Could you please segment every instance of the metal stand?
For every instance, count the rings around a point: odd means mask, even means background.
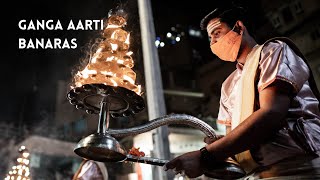
[[[67,97],[70,103],[74,105],[78,109],[84,110],[90,114],[99,114],[99,120],[97,132],[79,141],[74,150],[75,153],[83,158],[90,159],[97,161],[108,162],[116,162],[125,160],[127,157],[127,152],[116,139],[108,134],[107,131],[109,128],[110,115],[114,117],[125,117],[139,112],[144,109],[144,103],[142,97],[136,94],[136,93],[125,88],[109,86],[101,84],[88,84],[81,87],[74,88],[68,93]]]
[[[95,113],[99,112],[99,120],[97,132],[79,141],[74,150],[76,154],[84,158],[102,162],[118,162],[127,161],[143,163],[160,166],[162,166],[169,161],[150,157],[139,157],[128,154],[118,141],[113,137],[120,137],[131,136],[143,133],[164,125],[175,124],[184,124],[199,129],[207,136],[212,138],[216,138],[216,134],[214,129],[203,121],[190,115],[178,114],[167,115],[150,121],[143,125],[131,128],[115,130],[109,128],[110,113],[114,117],[128,116],[140,112],[144,107],[144,105],[142,97],[131,91],[120,87],[115,87],[98,84],[91,84],[70,90],[67,96],[71,104],[75,105],[79,109],[84,109],[88,113]],[[205,175],[216,178],[229,179],[234,179],[243,177],[245,174],[244,170],[239,166],[237,164],[226,161],[221,164],[215,169],[211,169],[210,172],[205,172]]]

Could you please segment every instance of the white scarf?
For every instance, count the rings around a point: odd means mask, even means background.
[[[259,65],[260,55],[263,45],[256,45],[248,55],[244,66],[238,87],[238,95],[235,99],[235,106],[232,115],[231,129],[233,130],[235,128],[247,118],[254,112],[255,88],[255,77],[258,66]],[[247,150],[236,155],[237,160],[247,173],[251,171],[258,166],[252,157],[249,150]]]

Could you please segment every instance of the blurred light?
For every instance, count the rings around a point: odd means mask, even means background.
[[[169,38],[173,36],[172,35],[169,31],[166,36]]]
[[[156,37],[156,40],[160,41],[162,39],[160,37]]]
[[[176,28],[175,27],[171,27],[171,31],[176,31]]]
[[[158,47],[160,43],[159,39],[158,41],[157,39],[155,42],[156,47]]]
[[[163,43],[162,41],[160,44],[160,47],[164,47],[165,45],[164,41]]]
[[[189,35],[192,36],[197,37],[201,37],[202,35],[200,31],[199,30],[189,29]]]
[[[195,30],[191,29],[189,29],[189,35],[194,36],[195,32]]]
[[[176,42],[177,41],[173,40],[172,39],[171,44],[176,44]]]
[[[27,159],[25,159],[23,160],[24,164],[28,165],[29,164],[29,160]]]
[[[181,40],[180,37],[176,37],[176,41],[179,42]]]

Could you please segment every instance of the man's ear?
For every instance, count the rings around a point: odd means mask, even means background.
[[[238,20],[235,25],[234,31],[238,33],[239,34],[243,34],[243,33],[245,29],[245,27],[242,21],[240,20]]]

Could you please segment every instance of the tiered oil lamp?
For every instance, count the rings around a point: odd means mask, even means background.
[[[19,148],[19,154],[20,154],[16,161],[19,162],[15,164],[9,172],[4,180],[30,180],[30,170],[29,166],[30,159],[29,155],[31,154],[29,152],[24,145]]]
[[[134,65],[131,51],[129,51],[129,40],[130,34],[124,30],[126,23],[126,14],[122,9],[115,12],[110,11],[106,27],[103,33],[103,40],[98,46],[97,50],[93,55],[86,67],[75,75],[75,87],[72,87],[67,96],[69,102],[77,108],[85,111],[90,114],[99,114],[99,120],[97,132],[79,141],[73,152],[84,158],[102,162],[118,162],[127,161],[145,163],[154,165],[163,166],[168,160],[159,159],[150,157],[142,157],[129,154],[115,138],[120,137],[131,136],[143,133],[164,125],[175,124],[181,124],[190,126],[202,130],[207,137],[215,138],[216,134],[213,128],[201,120],[189,115],[181,114],[176,114],[168,115],[150,121],[146,124],[131,128],[123,129],[109,129],[109,123],[110,115],[114,118],[131,116],[142,111],[145,106],[143,98],[141,96],[141,86],[135,84],[136,74],[132,69]],[[243,176],[244,171],[234,164],[228,164],[228,165],[216,170],[213,174],[216,178],[218,174],[224,177],[238,177]]]

